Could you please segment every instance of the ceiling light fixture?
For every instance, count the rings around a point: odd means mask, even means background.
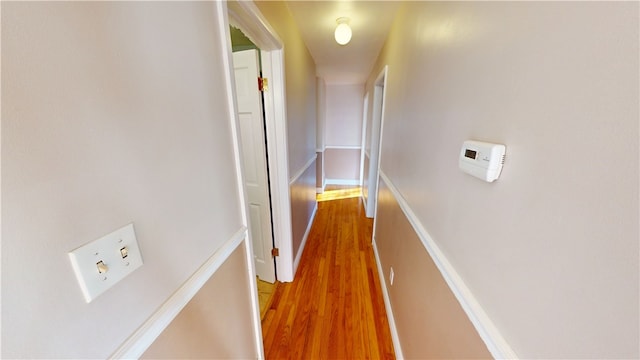
[[[341,45],[347,45],[351,39],[352,35],[352,31],[348,23],[350,19],[346,17],[341,17],[336,20],[337,26],[334,33],[336,42]]]

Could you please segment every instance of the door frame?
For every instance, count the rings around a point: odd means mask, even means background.
[[[227,4],[228,22],[225,26],[233,25],[241,30],[261,51],[261,60],[263,76],[269,80],[268,91],[264,91],[264,105],[268,159],[273,225],[274,244],[279,250],[279,256],[275,258],[278,281],[287,282],[293,281],[293,262],[291,208],[289,189],[288,148],[286,112],[286,102],[283,43],[253,2],[245,1],[228,1]]]
[[[368,196],[366,204],[366,216],[370,218],[375,218],[377,210],[378,191],[380,166],[381,162],[381,153],[384,119],[387,82],[388,65],[386,64],[374,82],[372,111],[371,146],[371,156],[369,166],[369,180]]]
[[[247,146],[255,145],[253,150],[243,152],[243,176],[249,209],[254,205],[258,205],[260,210],[256,216],[252,216],[251,211],[247,211],[248,216],[250,236],[252,240],[255,269],[259,279],[271,283],[275,283],[276,279],[275,261],[272,255],[274,241],[272,225],[273,221],[271,206],[269,183],[269,176],[267,165],[266,133],[264,129],[265,124],[262,100],[262,93],[258,88],[256,79],[261,76],[260,72],[259,49],[247,49],[239,51],[232,51],[234,78],[236,85],[237,108],[239,123],[238,132],[240,136],[241,149],[248,150]],[[244,77],[245,84],[239,82],[237,71],[239,65],[249,65],[250,77]],[[248,86],[248,91],[252,93],[246,96],[252,100],[247,105],[246,98],[241,102],[238,90],[238,86]],[[252,169],[256,171],[253,185],[249,179],[247,169]],[[241,114],[250,110],[251,117],[242,121]],[[249,126],[251,132],[246,134],[245,126]],[[249,137],[259,135],[259,138]]]
[[[360,167],[359,182],[361,187],[365,186],[364,185],[364,166],[366,151],[366,140],[367,142],[366,136],[367,124],[369,101],[369,94],[368,90],[365,94],[363,101],[362,131],[361,140],[361,152]],[[362,196],[365,208],[366,210],[366,200],[363,192]]]

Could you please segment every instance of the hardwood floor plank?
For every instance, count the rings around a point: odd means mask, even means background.
[[[319,202],[316,218],[309,235],[295,279],[292,283],[279,283],[270,306],[267,310],[263,322],[263,335],[266,359],[394,359],[395,357],[371,243],[372,220],[365,217],[360,197]]]

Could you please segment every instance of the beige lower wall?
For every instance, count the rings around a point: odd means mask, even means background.
[[[319,152],[316,152],[317,157],[316,160],[316,185],[317,189],[322,189],[323,191],[325,179],[323,163],[324,159],[324,153],[321,151],[317,151]]]
[[[361,149],[343,149],[327,148],[324,153],[324,161],[325,177],[328,182],[337,181],[359,181],[360,175],[360,169]]]
[[[307,229],[312,221],[313,212],[316,206],[316,160],[307,167],[300,176],[295,179],[290,185],[291,216],[292,220],[292,253],[295,260],[299,252]]]
[[[251,302],[250,284],[248,275],[244,241],[229,257],[142,356],[143,359],[184,359],[189,358],[212,359],[257,359],[256,348],[252,340],[255,339],[250,308],[254,306]]]
[[[375,232],[375,240],[389,296],[398,335],[404,357],[408,359],[454,359],[491,358],[490,353],[447,284],[385,182],[381,179],[380,184]],[[390,286],[389,275],[391,266],[394,270],[394,283]]]

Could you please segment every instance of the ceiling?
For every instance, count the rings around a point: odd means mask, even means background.
[[[363,0],[349,1],[334,1],[314,0],[312,1],[286,1],[294,20],[299,28],[302,37],[316,64],[318,76],[323,78],[327,84],[364,84],[385,41],[393,20],[401,1],[367,1]],[[349,17],[353,35],[350,43],[344,46],[338,45],[334,38],[334,31],[339,17]]]

